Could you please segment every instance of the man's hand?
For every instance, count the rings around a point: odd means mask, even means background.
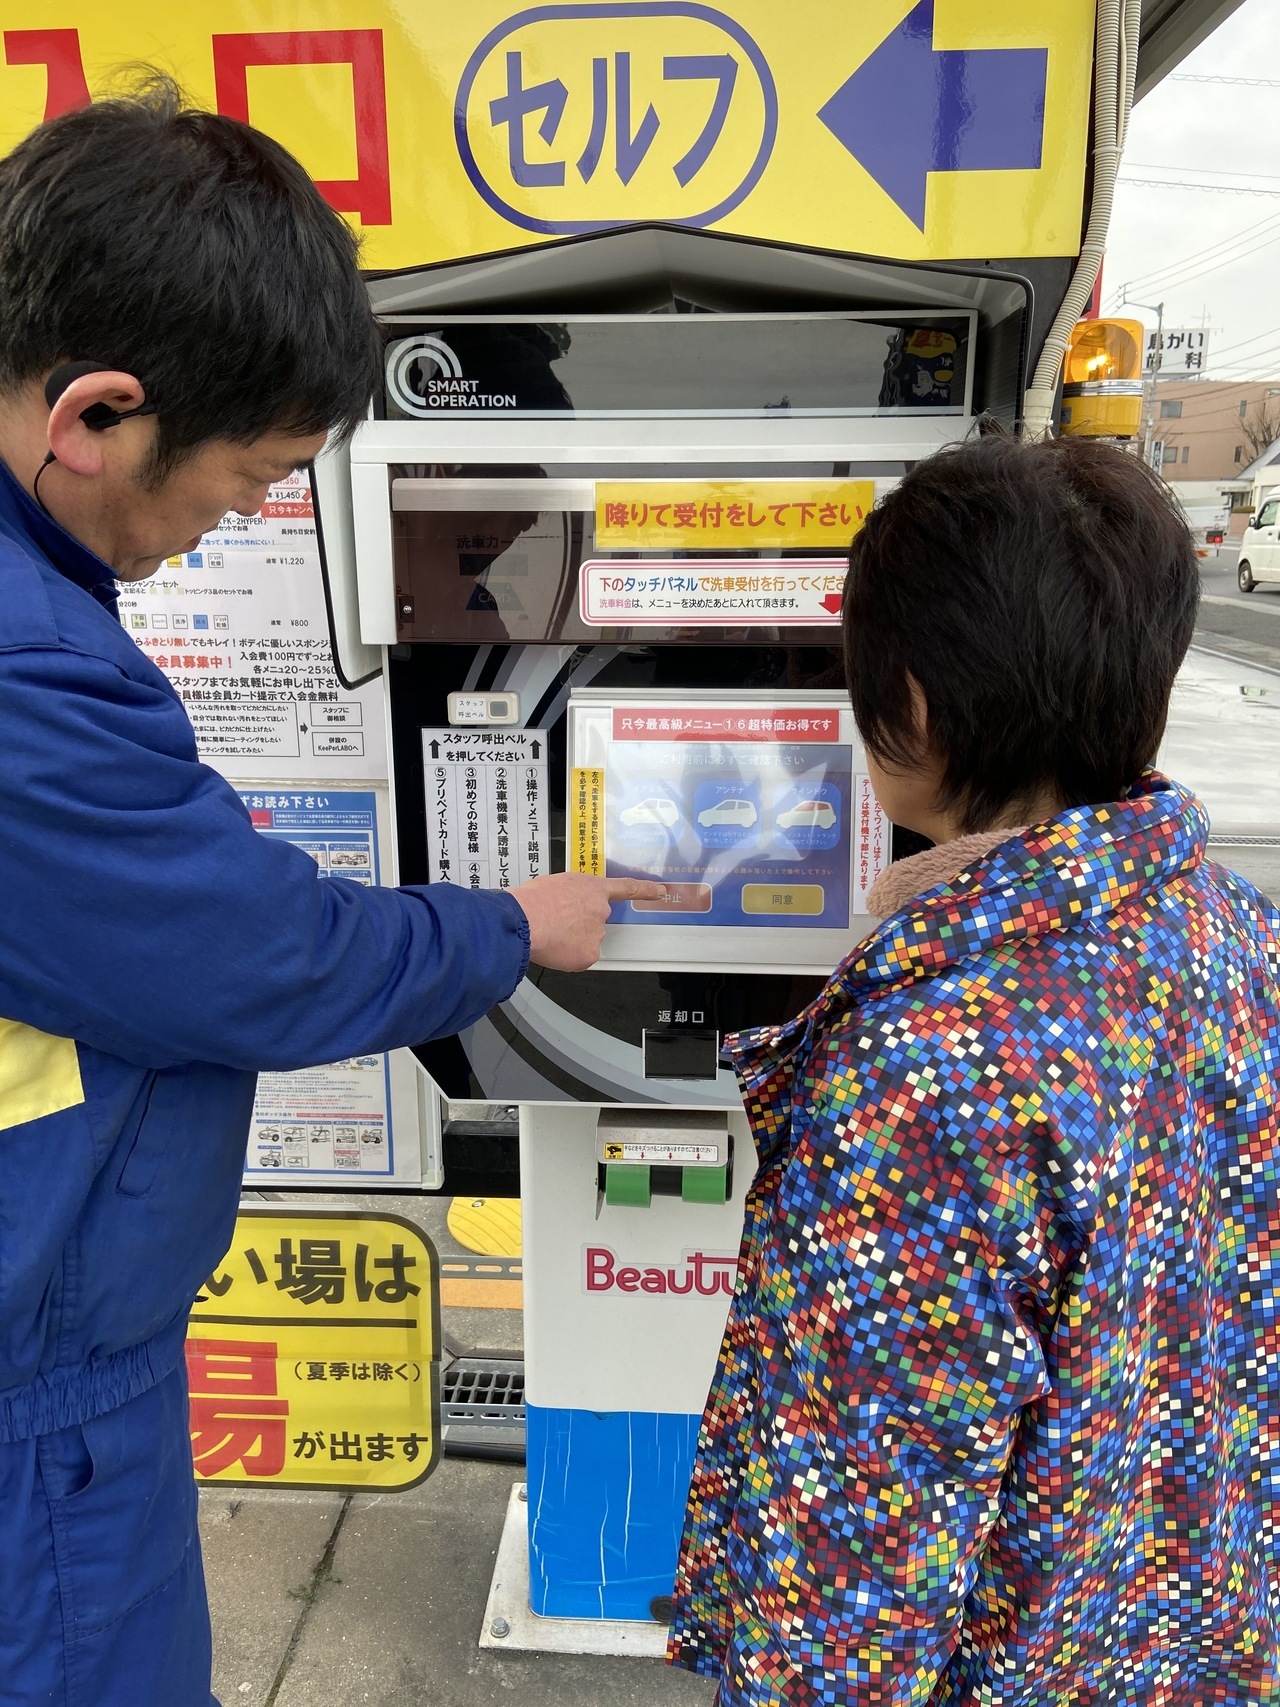
[[[608,879],[580,873],[561,873],[541,876],[510,891],[522,908],[530,926],[531,962],[560,971],[583,971],[598,959],[611,903],[618,900],[663,899],[667,893],[663,884],[635,879]]]

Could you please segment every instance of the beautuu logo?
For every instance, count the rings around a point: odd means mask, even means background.
[[[679,1265],[638,1265],[621,1262],[610,1248],[589,1245],[584,1248],[584,1290],[589,1294],[620,1292],[627,1293],[670,1294],[709,1297],[719,1294],[732,1298],[738,1258],[732,1254],[695,1249],[683,1252]]]

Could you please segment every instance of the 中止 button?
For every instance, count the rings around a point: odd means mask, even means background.
[[[657,878],[664,886],[666,893],[663,899],[634,900],[629,903],[634,911],[648,913],[703,913],[712,910],[712,890],[709,884],[692,882],[670,882],[662,878]]]

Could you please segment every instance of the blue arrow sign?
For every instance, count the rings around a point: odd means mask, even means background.
[[[924,230],[927,178],[929,171],[1029,170],[1041,165],[1048,52],[1045,48],[933,50],[934,0],[921,0],[823,106],[817,116],[920,230]]]

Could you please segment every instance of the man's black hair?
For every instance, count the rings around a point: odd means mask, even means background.
[[[1166,487],[1133,455],[1082,439],[1028,443],[986,435],[919,463],[871,514],[851,549],[843,611],[846,674],[857,724],[871,753],[886,767],[913,770],[922,757],[911,683],[919,684],[928,708],[928,745],[944,766],[939,809],[955,813],[965,831],[989,827],[1007,811],[1049,792],[1065,807],[1120,799],[1156,757],[1174,678],[1192,637],[1199,596],[1198,565],[1188,528]]]
[[[155,73],[131,97],[104,101],[41,125],[0,162],[0,389],[13,390],[45,375],[63,361],[92,359],[136,376],[157,409],[156,481],[198,446],[215,439],[247,444],[265,433],[311,434],[335,428],[348,432],[362,417],[379,373],[379,345],[357,261],[357,240],[290,154],[267,136],[237,121],[188,107],[173,82]]]

